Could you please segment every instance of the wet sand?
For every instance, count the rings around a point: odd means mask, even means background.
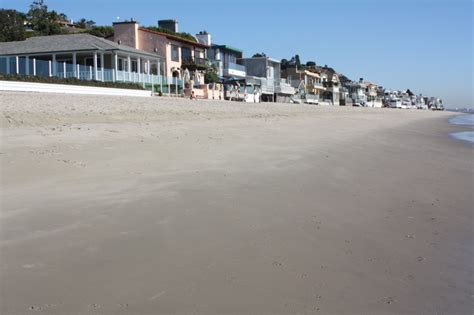
[[[252,104],[174,99],[2,93],[0,97],[1,118],[0,314],[429,314],[472,314],[474,303],[473,193],[474,166],[472,147],[449,137],[449,133],[462,127],[447,124],[449,113],[439,112],[270,104]]]

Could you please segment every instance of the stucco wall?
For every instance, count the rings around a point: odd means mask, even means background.
[[[112,26],[114,26],[114,42],[118,43],[121,40],[121,44],[129,46],[138,49],[138,23],[116,23]]]

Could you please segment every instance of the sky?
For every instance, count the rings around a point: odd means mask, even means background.
[[[77,20],[83,18],[94,20],[99,25],[110,25],[114,21],[134,18],[143,26],[157,25],[158,19],[178,19],[180,31],[196,34],[204,29],[212,34],[214,43],[230,45],[242,49],[246,57],[258,52],[265,52],[268,56],[278,59],[289,59],[297,53],[302,61],[314,61],[319,65],[329,65],[355,81],[361,78],[392,89],[410,89],[414,92],[442,98],[446,107],[474,107],[474,89],[472,77],[474,70],[472,58],[473,45],[473,0],[240,0],[235,2],[222,0],[167,0],[44,0],[49,8],[64,13],[70,18]],[[0,0],[0,7],[26,12],[33,0]]]

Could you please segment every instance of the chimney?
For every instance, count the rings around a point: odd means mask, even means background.
[[[210,46],[211,46],[212,42],[212,39],[211,34],[210,34],[206,31],[202,31],[198,33],[200,34],[196,34],[196,37],[199,43],[204,44]]]
[[[138,35],[138,31],[139,25],[137,21],[133,20],[132,21],[118,22],[113,22],[114,34],[114,42],[135,48],[139,50]]]
[[[158,27],[177,33],[179,32],[178,21],[174,19],[170,19],[166,20],[159,20],[158,23]]]

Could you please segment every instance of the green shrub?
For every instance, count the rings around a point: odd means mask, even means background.
[[[10,74],[0,74],[0,81],[9,81],[32,82],[41,83],[60,84],[77,85],[82,86],[103,87],[112,88],[133,89],[144,90],[143,86],[139,84],[135,83],[113,82],[91,81],[86,80],[82,80],[75,78],[67,78],[49,77],[33,76]]]

